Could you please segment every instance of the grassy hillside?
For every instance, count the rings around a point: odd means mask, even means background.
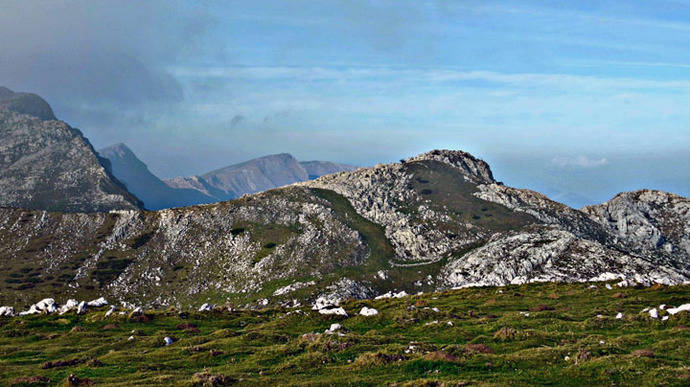
[[[664,321],[651,319],[642,309],[666,304],[675,306],[690,302],[690,286],[606,289],[601,283],[591,290],[588,284],[547,284],[468,289],[394,299],[350,301],[343,305],[350,317],[323,316],[306,308],[204,313],[181,313],[174,310],[151,312],[141,316],[116,315],[105,318],[103,310],[81,315],[0,318],[0,379],[7,382],[40,381],[53,385],[65,383],[70,373],[83,380],[114,385],[168,384],[187,385],[220,382],[260,385],[293,384],[377,384],[398,382],[416,385],[440,382],[486,385],[564,384],[569,385],[687,385],[690,381],[690,312],[681,312]],[[357,314],[364,305],[379,310],[378,316],[363,317]],[[333,323],[341,323],[343,335],[322,333]],[[166,335],[175,340],[170,346],[163,345]],[[614,318],[619,311],[623,313],[623,319]]]

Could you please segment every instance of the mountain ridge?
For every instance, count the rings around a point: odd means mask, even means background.
[[[220,201],[233,199],[241,196],[279,187],[302,181],[306,181],[323,175],[355,169],[357,167],[325,161],[313,161],[301,162],[288,153],[280,153],[260,157],[243,162],[216,169],[200,175],[171,178],[163,181],[171,187],[180,188],[195,189]]]
[[[111,162],[112,173],[127,186],[128,190],[138,197],[143,203],[145,208],[151,210],[187,206],[193,204],[205,204],[215,202],[214,198],[204,194],[196,190],[170,187],[152,173],[144,163],[123,143],[119,143],[98,150],[98,154]]]
[[[51,117],[43,117],[25,113],[27,109],[16,111],[12,105],[0,105],[0,136],[3,140],[0,146],[0,205],[6,206],[56,210],[75,212],[107,211],[114,209],[138,209],[141,203],[111,174],[109,163],[99,157],[90,143],[79,130]]]
[[[413,293],[464,287],[548,281],[567,282],[617,280],[646,285],[687,283],[690,279],[686,254],[668,254],[665,246],[649,246],[629,228],[614,233],[600,218],[552,201],[536,192],[507,187],[494,180],[489,165],[465,152],[437,150],[396,163],[333,174],[219,203],[151,212],[134,210],[88,215],[1,209],[0,235],[1,279],[10,280],[0,291],[1,303],[25,304],[45,296],[93,298],[104,296],[113,302],[154,307],[198,307],[202,302],[229,303],[251,306],[282,305],[309,302],[324,308],[346,298],[371,298],[391,291]],[[678,197],[678,205],[663,213],[667,224],[682,224],[689,199]],[[664,234],[669,229],[658,227],[674,251],[681,251],[686,239]],[[630,217],[640,216],[641,206],[632,206]],[[623,237],[639,243],[617,243]],[[18,267],[30,268],[31,277]]]

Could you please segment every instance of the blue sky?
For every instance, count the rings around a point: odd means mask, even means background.
[[[0,4],[0,83],[18,90],[34,91],[46,97],[61,118],[82,129],[97,147],[125,141],[160,177],[193,174],[268,153],[289,152],[301,159],[324,159],[363,165],[390,162],[438,147],[468,150],[491,163],[496,176],[510,185],[536,189],[574,206],[603,201],[620,191],[641,188],[657,188],[690,195],[690,11],[690,1],[538,1],[221,1],[135,2],[103,1],[9,1]]]

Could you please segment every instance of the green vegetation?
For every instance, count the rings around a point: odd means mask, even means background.
[[[147,313],[143,316],[116,315],[106,318],[102,310],[78,316],[73,314],[0,318],[0,379],[9,384],[35,381],[53,385],[64,384],[71,373],[82,380],[121,386],[149,384],[195,385],[239,382],[246,385],[300,384],[305,385],[353,384],[376,385],[398,382],[424,386],[436,382],[500,385],[550,384],[569,385],[686,385],[690,382],[690,313],[682,312],[664,321],[652,319],[642,308],[690,303],[690,286],[607,289],[601,284],[591,290],[588,284],[561,284],[545,283],[497,288],[467,289],[395,299],[350,301],[343,304],[350,317],[323,316],[307,308],[248,311],[197,313],[179,312],[173,309]],[[322,334],[335,321],[343,325],[342,336]],[[356,315],[363,306],[377,308],[379,315],[367,317]],[[165,336],[173,338],[173,345],[164,346]],[[623,313],[623,319],[614,318],[619,311]]]
[[[357,269],[372,272],[379,269],[389,267],[388,261],[394,256],[394,252],[393,248],[385,235],[383,227],[366,219],[357,213],[348,200],[344,197],[331,190],[311,188],[312,192],[317,196],[329,202],[337,218],[351,228],[358,231],[363,241],[370,250],[370,255],[366,262],[365,267],[360,267]]]
[[[464,175],[449,165],[436,161],[423,161],[404,164],[406,173],[412,174],[413,178],[408,187],[418,193],[421,199],[408,203],[399,203],[406,213],[415,214],[419,205],[423,204],[435,211],[449,215],[453,221],[448,224],[440,224],[438,229],[449,232],[455,232],[458,223],[463,224],[470,223],[495,232],[519,229],[537,221],[531,216],[524,213],[513,211],[502,205],[477,198],[472,194],[477,192],[476,185],[465,180]]]

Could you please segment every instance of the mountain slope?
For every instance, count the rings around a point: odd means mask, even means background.
[[[256,305],[313,302],[321,306],[336,303],[345,298],[367,298],[395,290],[413,293],[458,287],[549,281],[579,281],[621,279],[644,284],[659,283],[677,284],[690,280],[686,254],[668,255],[664,246],[644,248],[616,242],[616,235],[596,218],[552,201],[535,192],[508,188],[494,181],[489,165],[461,151],[434,151],[394,164],[383,165],[325,176],[318,179],[210,205],[150,212],[128,211],[106,214],[68,214],[6,209],[0,209],[0,303],[26,304],[42,297],[107,297],[110,301],[152,306],[197,306],[206,301]],[[675,209],[661,213],[663,224],[682,224],[686,213]]]
[[[120,143],[98,150],[99,155],[109,160],[111,165],[113,175],[126,185],[127,189],[140,199],[146,209],[154,210],[215,202],[216,199],[204,194],[197,189],[171,188],[150,172],[148,168],[125,144]]]
[[[234,199],[241,196],[316,178],[321,176],[338,172],[353,170],[356,167],[325,161],[315,161],[299,162],[291,154],[284,153],[261,157],[237,164],[215,170],[199,176],[179,177],[165,180],[166,184],[173,188],[186,189],[195,189],[207,196],[215,197],[217,201]]]
[[[15,103],[18,99],[9,99],[10,104],[0,105],[0,206],[4,206],[72,212],[108,211],[115,209],[136,209],[139,205],[138,200],[121,185],[111,174],[108,169],[108,163],[97,156],[88,140],[77,130],[63,122],[54,120],[51,109],[45,102],[37,103],[34,94],[19,98],[19,106]],[[40,117],[16,112],[35,113]]]

